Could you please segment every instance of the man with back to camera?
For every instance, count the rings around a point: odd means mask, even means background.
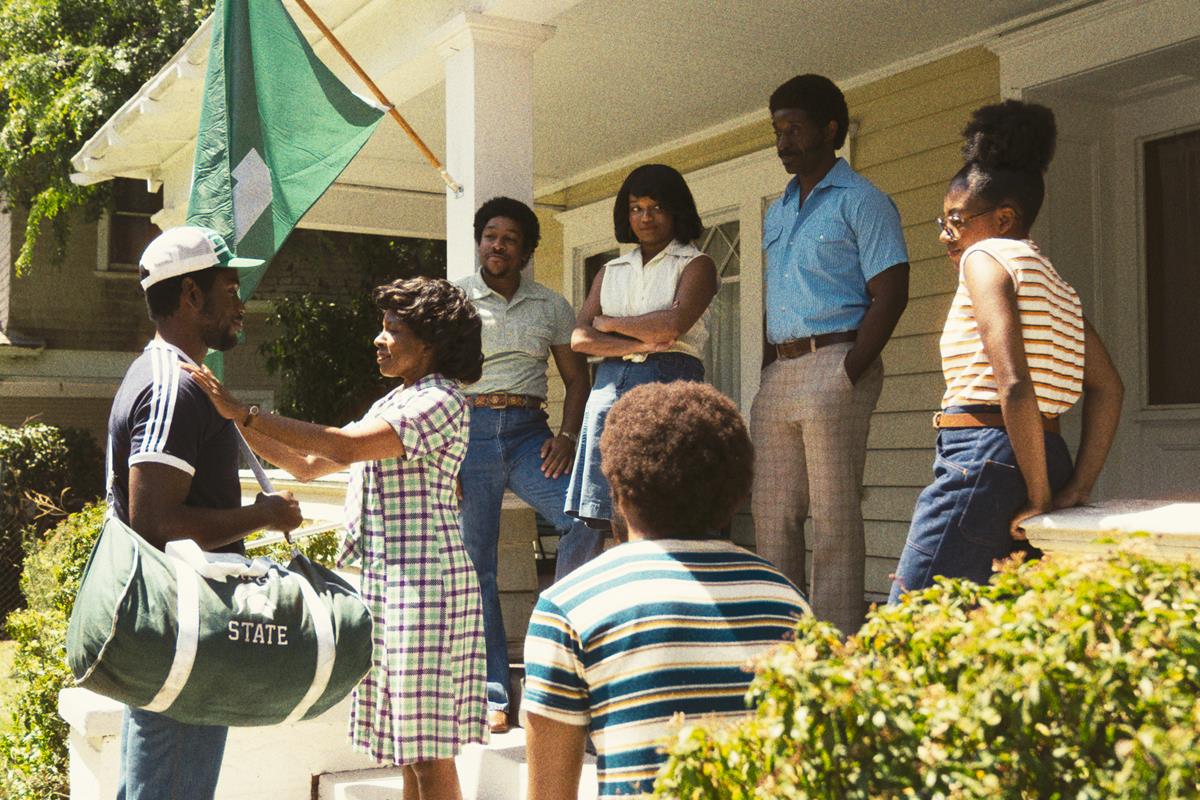
[[[171,540],[191,538],[208,551],[242,552],[242,538],[261,527],[290,532],[302,522],[299,505],[290,493],[259,494],[252,505],[241,506],[238,434],[234,425],[219,415],[204,391],[180,368],[182,363],[201,363],[209,349],[224,351],[236,346],[245,308],[239,296],[239,270],[259,266],[260,260],[235,258],[217,232],[193,225],[169,229],[149,244],[140,261],[141,282],[156,335],[129,368],[115,396],[108,424],[107,470],[109,512],[159,549]],[[145,709],[126,708],[123,722],[118,800],[210,800],[214,797],[227,735],[226,727],[184,724]]]
[[[844,144],[849,124],[848,109],[842,92],[826,77],[809,74],[794,77],[777,88],[769,101],[778,154],[786,171],[794,176],[764,217],[765,282],[765,345],[761,383],[751,411],[751,430],[757,453],[752,505],[758,551],[800,586],[805,586],[804,520],[811,510],[813,520],[813,559],[810,592],[814,613],[850,635],[862,624],[864,607],[865,538],[861,506],[861,491],[870,419],[881,390],[884,370],[879,357],[907,303],[909,266],[898,212],[893,201],[835,154]]]
[[[660,745],[677,713],[693,718],[736,720],[749,714],[744,697],[754,675],[745,668],[750,659],[792,636],[797,619],[808,613],[808,605],[794,584],[765,560],[729,542],[708,537],[707,532],[724,527],[744,501],[752,483],[753,450],[746,427],[734,403],[709,384],[681,381],[637,386],[613,404],[601,439],[602,468],[613,492],[613,532],[620,544],[580,567],[541,594],[530,621],[525,646],[526,683],[522,706],[528,738],[529,800],[576,799],[587,734],[595,743],[600,798],[623,797],[649,792],[666,757]]]

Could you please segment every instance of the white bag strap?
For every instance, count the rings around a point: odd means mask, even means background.
[[[213,553],[202,550],[194,540],[188,539],[168,541],[164,552],[170,557],[184,563],[202,577],[213,580],[223,582],[229,578],[260,578],[269,572],[272,562],[265,558],[250,559],[237,553]]]
[[[175,557],[168,557],[175,571],[177,583],[177,619],[178,629],[174,657],[167,676],[155,697],[143,708],[149,711],[161,713],[171,706],[187,683],[193,667],[198,647],[200,610],[199,605],[199,575],[190,565]]]
[[[312,621],[317,638],[317,651],[313,679],[308,690],[300,701],[284,721],[289,723],[298,721],[303,718],[322,695],[327,687],[331,676],[336,654],[332,617],[332,607],[327,609],[313,586],[304,576],[289,572],[287,577],[298,582]]]

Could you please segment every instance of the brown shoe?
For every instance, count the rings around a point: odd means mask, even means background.
[[[510,731],[510,725],[507,711],[498,709],[494,709],[488,711],[488,723],[491,733],[496,734],[502,734]]]

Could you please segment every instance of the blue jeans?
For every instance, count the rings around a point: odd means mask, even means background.
[[[898,603],[901,593],[928,588],[936,576],[963,578],[982,584],[991,578],[993,561],[1023,550],[1034,556],[1041,554],[1027,542],[1011,539],[1010,520],[1028,500],[1027,489],[1006,430],[1002,428],[940,429],[937,439],[933,482],[919,495],[888,603]],[[1053,492],[1063,488],[1074,470],[1067,446],[1059,434],[1045,433],[1045,445],[1049,479]]]
[[[489,709],[508,709],[510,678],[506,636],[499,600],[497,582],[499,530],[502,499],[507,487],[555,526],[560,534],[556,574],[564,574],[599,554],[603,546],[603,535],[566,515],[562,509],[569,476],[551,479],[542,474],[540,449],[551,436],[544,410],[514,407],[504,409],[472,408],[468,450],[460,473],[463,491],[461,523],[463,541],[476,569],[481,589],[485,634]]]
[[[608,357],[597,368],[595,380],[587,402],[579,443],[567,494],[566,513],[587,520],[612,520],[611,488],[601,472],[600,441],[608,412],[619,398],[636,386],[651,383],[664,383],[680,380],[700,382],[704,380],[704,366],[700,360],[692,356],[676,352],[650,354],[643,363]]]
[[[214,797],[223,757],[228,728],[220,726],[206,726],[181,723],[158,713],[126,707],[122,726],[119,786],[115,800],[210,800]]]

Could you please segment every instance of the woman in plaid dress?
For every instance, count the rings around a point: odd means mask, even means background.
[[[362,595],[375,618],[374,667],[355,692],[349,729],[353,745],[381,762],[404,766],[404,800],[461,798],[453,757],[467,744],[485,739],[486,699],[484,648],[480,594],[475,572],[461,540],[455,482],[467,448],[469,409],[455,382],[473,383],[481,374],[480,321],[463,291],[447,282],[416,277],[376,288],[374,298],[384,312],[383,329],[375,341],[380,372],[404,383],[374,404],[362,420],[337,430],[264,412],[235,400],[210,374],[199,374],[224,416],[237,421],[255,451],[305,481],[353,464],[347,500],[347,534],[339,563],[362,566]]]

